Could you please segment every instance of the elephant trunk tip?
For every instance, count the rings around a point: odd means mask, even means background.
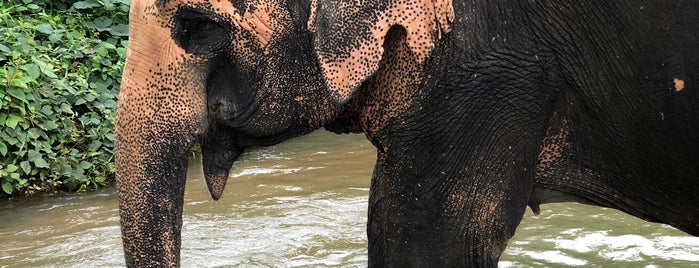
[[[222,195],[223,193],[223,188],[220,189],[222,190],[217,190],[209,189],[211,193],[211,196],[214,201],[218,201]]]
[[[234,135],[230,131],[223,128],[219,128],[209,134],[201,140],[202,163],[205,179],[212,198],[218,201],[222,195],[225,188],[230,170],[237,158],[242,154],[243,150],[234,144],[232,138]]]
[[[215,170],[218,172],[205,172],[205,179],[212,198],[216,201],[219,200],[222,195],[225,188],[228,176],[228,170]]]

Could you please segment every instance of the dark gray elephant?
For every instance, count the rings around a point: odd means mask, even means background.
[[[370,266],[495,266],[528,205],[537,213],[541,203],[573,201],[614,208],[650,221],[666,223],[695,236],[699,234],[699,2],[693,0],[583,1],[320,0],[306,1],[275,0],[225,1],[169,0],[133,0],[130,16],[130,42],[117,115],[117,175],[125,255],[128,266],[179,266],[180,232],[187,152],[194,143],[201,142],[206,181],[214,199],[220,198],[231,165],[247,147],[274,144],[322,127],[338,133],[363,132],[377,148],[378,158],[370,188],[368,229]]]

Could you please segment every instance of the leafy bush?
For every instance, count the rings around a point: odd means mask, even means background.
[[[0,196],[14,195],[57,190],[80,191],[105,185],[114,171],[113,158],[113,127],[119,83],[125,57],[129,0],[90,0],[74,2],[35,0],[0,2],[0,125]]]

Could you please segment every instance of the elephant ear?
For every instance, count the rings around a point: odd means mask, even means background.
[[[423,63],[443,34],[450,31],[450,25],[454,18],[453,0],[312,0],[310,17],[308,23],[308,29],[315,33],[314,46],[328,86],[334,99],[341,104],[346,103],[361,84],[378,70],[383,53],[384,40],[390,28],[397,25],[404,27],[407,34],[407,44],[416,59],[417,64]]]

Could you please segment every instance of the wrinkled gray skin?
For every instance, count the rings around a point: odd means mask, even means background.
[[[214,200],[220,198],[231,165],[246,148],[277,143],[322,127],[338,133],[361,132],[377,147],[378,158],[372,179],[367,227],[369,266],[457,266],[494,267],[520,221],[527,205],[537,214],[541,203],[572,201],[614,208],[650,221],[666,223],[695,236],[699,235],[699,87],[699,2],[687,0],[667,1],[518,1],[381,0],[253,1],[143,1],[132,1],[130,47],[120,97],[117,122],[117,175],[123,240],[127,266],[179,266],[181,217],[188,149],[199,140],[204,156],[204,172]]]

